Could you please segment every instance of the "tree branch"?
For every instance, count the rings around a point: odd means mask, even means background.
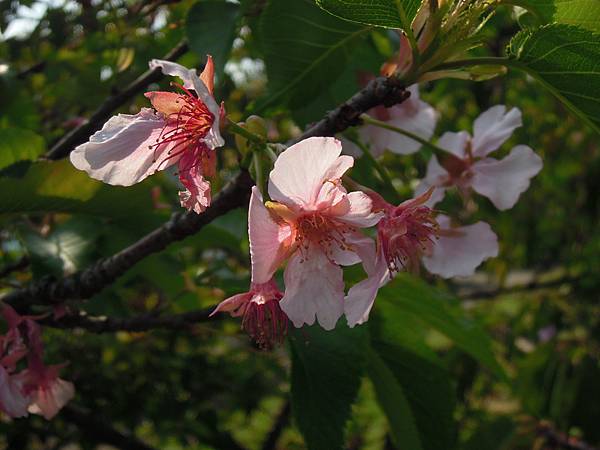
[[[109,119],[115,110],[143,91],[150,84],[158,81],[163,78],[162,72],[158,68],[153,70],[148,70],[121,91],[109,97],[91,116],[88,121],[69,132],[52,147],[47,154],[47,159],[56,160],[66,157],[76,146],[86,142],[93,133],[101,128],[105,122]],[[162,58],[173,62],[188,51],[188,45],[186,41],[182,41]]]
[[[87,269],[59,280],[48,278],[33,283],[28,287],[11,292],[0,299],[10,304],[18,310],[22,310],[34,304],[45,305],[59,304],[66,300],[89,298],[106,287],[142,259],[165,248],[170,244],[194,234],[211,221],[233,209],[247,204],[250,191],[253,181],[247,172],[242,170],[238,176],[219,194],[211,206],[203,213],[199,215],[190,212],[176,214],[165,224],[122,251],[107,259],[101,260]],[[323,119],[312,126],[292,143],[311,136],[331,136],[359,123],[361,114],[378,105],[392,106],[407,99],[410,94],[396,80],[379,77],[370,82],[367,86],[337,108],[329,112]],[[78,138],[87,139],[93,130],[81,130]],[[70,150],[70,146],[62,146],[66,155]],[[108,111],[108,107],[103,105],[99,110]]]
[[[25,288],[13,291],[0,299],[19,310],[34,304],[44,304],[49,305],[61,303],[66,300],[89,298],[107,286],[145,257],[162,250],[170,244],[194,234],[218,217],[236,208],[247,204],[249,193],[253,182],[247,171],[241,171],[237,177],[223,189],[210,206],[203,214],[197,214],[193,212],[175,213],[170,220],[135,243],[109,258],[101,260],[84,271],[73,274],[57,281],[50,278],[43,279],[30,285]]]
[[[100,317],[89,316],[84,312],[80,312],[73,314],[69,314],[57,319],[48,317],[40,320],[40,324],[56,328],[63,329],[80,328],[95,333],[117,332],[118,331],[139,332],[148,331],[154,329],[169,329],[180,330],[197,323],[208,321],[210,315],[217,305],[213,305],[204,309],[179,314],[159,316],[155,314],[143,314],[135,317],[123,318],[108,317],[104,316]],[[218,315],[210,320],[216,320],[224,316]]]
[[[369,82],[366,87],[359,91],[348,100],[335,109],[328,112],[324,118],[311,126],[296,139],[291,142],[292,144],[312,136],[332,136],[347,129],[348,127],[359,125],[361,121],[359,116],[376,106],[382,105],[389,107],[404,101],[411,95],[398,80],[394,78],[377,77]]]

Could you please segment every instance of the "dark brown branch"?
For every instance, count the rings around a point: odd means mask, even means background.
[[[91,116],[88,121],[69,132],[54,145],[48,152],[47,157],[52,160],[60,159],[66,157],[78,145],[86,142],[93,133],[101,128],[106,121],[110,118],[114,111],[145,90],[148,85],[158,81],[164,77],[159,69],[148,70],[121,91],[109,97]],[[188,51],[188,42],[182,41],[167,54],[165,55],[163,59],[174,61]]]
[[[119,449],[132,450],[153,450],[153,447],[146,444],[131,434],[120,431],[116,429],[107,421],[96,414],[71,404],[67,404],[63,409],[60,414],[62,418],[75,425],[81,430],[83,434],[95,441],[112,445]]]
[[[142,259],[151,254],[160,251],[170,244],[194,234],[211,221],[233,209],[247,204],[249,193],[253,182],[247,171],[242,171],[231,184],[220,193],[211,206],[203,214],[187,213],[175,214],[171,220],[129,247],[109,258],[102,260],[85,270],[59,280],[45,279],[36,282],[25,288],[13,291],[0,299],[10,304],[18,310],[22,311],[33,304],[44,305],[58,304],[68,300],[88,298],[103,289]],[[396,80],[379,77],[373,80],[364,88],[307,130],[296,141],[312,136],[330,136],[358,123],[360,115],[375,106],[380,105],[391,106],[407,99],[410,95]],[[87,139],[91,131],[84,137],[83,131],[81,136]]]
[[[5,277],[14,272],[20,271],[26,269],[29,265],[30,262],[28,257],[24,256],[19,260],[0,269],[0,279]]]
[[[402,102],[408,98],[410,94],[399,81],[394,78],[377,77],[369,82],[365,88],[358,92],[345,102],[335,109],[327,113],[325,117],[318,122],[309,127],[305,132],[291,143],[295,143],[306,138],[314,136],[332,136],[349,128],[360,124],[360,120],[359,116],[375,106],[383,105],[388,107]]]
[[[536,434],[544,439],[546,444],[550,445],[550,448],[568,450],[598,450],[598,449],[574,437],[568,435],[553,428],[551,424],[543,421],[538,424],[536,428]]]
[[[239,175],[223,189],[208,209],[203,214],[197,214],[193,212],[177,213],[166,223],[127,248],[109,258],[101,260],[87,269],[59,280],[45,279],[36,282],[25,288],[13,291],[1,299],[21,311],[33,304],[57,304],[67,300],[88,298],[103,289],[145,257],[162,250],[170,244],[194,234],[218,217],[225,214],[231,210],[247,204],[250,190],[253,182],[247,171],[241,171]]]
[[[154,329],[165,329],[182,330],[196,323],[208,321],[210,313],[215,309],[216,305],[203,309],[179,314],[159,316],[155,314],[145,314],[129,318],[99,317],[89,316],[82,312],[75,314],[69,314],[64,316],[59,319],[50,318],[50,317],[40,320],[41,325],[64,329],[80,328],[95,333],[100,333],[121,331],[136,332],[148,331]],[[216,320],[223,317],[221,315],[217,315],[210,320]]]

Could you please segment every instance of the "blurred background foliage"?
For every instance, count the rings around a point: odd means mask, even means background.
[[[514,72],[485,82],[441,80],[422,87],[422,97],[441,113],[438,132],[471,128],[475,116],[498,102],[522,109],[524,124],[509,141],[529,145],[543,158],[544,168],[513,210],[500,213],[483,197],[463,208],[458,198],[447,198],[439,208],[489,222],[501,240],[501,252],[475,278],[448,283],[432,278],[425,284],[404,276],[380,294],[368,331],[369,349],[355,332],[326,344],[322,352],[311,352],[311,345],[323,337],[314,329],[293,332],[288,346],[269,353],[255,349],[234,319],[212,320],[182,330],[97,334],[79,330],[44,330],[49,361],[70,361],[62,376],[74,382],[78,391],[73,405],[49,423],[36,416],[15,420],[0,418],[0,445],[10,449],[75,448],[92,449],[109,442],[99,423],[162,449],[280,449],[327,448],[328,437],[315,437],[306,411],[349,406],[355,392],[337,392],[334,385],[356,385],[359,394],[350,409],[335,419],[347,425],[342,439],[348,449],[389,449],[411,433],[403,419],[386,409],[385,397],[408,405],[425,449],[501,450],[554,448],[547,429],[563,432],[600,446],[600,277],[600,149],[597,135],[526,75]],[[397,45],[395,34],[341,21],[316,8],[311,1],[260,0],[225,6],[218,1],[136,0],[0,0],[0,269],[21,262],[21,270],[1,274],[0,289],[6,291],[42,277],[68,275],[118,251],[165,221],[175,209],[176,176],[164,173],[129,189],[101,185],[71,167],[68,161],[44,162],[43,155],[59,138],[85,120],[101,103],[146,71],[149,59],[161,57],[186,37],[192,48],[178,62],[200,67],[208,50],[216,56],[218,71],[217,98],[224,99],[229,116],[238,121],[255,112],[268,117],[270,140],[283,142],[360,88],[364,74],[374,74]],[[146,313],[178,313],[204,308],[247,288],[249,277],[245,211],[237,210],[223,216],[194,236],[148,258],[82,306],[91,314],[125,317]],[[429,155],[426,149],[410,157],[387,154],[383,159],[400,192],[408,197],[416,179],[423,174]],[[501,7],[486,27],[487,45],[478,52],[499,56],[518,26],[510,7]],[[221,169],[214,192],[235,173],[238,155],[232,138],[218,155]],[[365,163],[360,160],[352,175],[368,186],[386,189]],[[302,374],[302,368],[327,366],[329,357],[346,370]],[[147,102],[140,94],[117,112],[135,112]],[[357,352],[368,353],[369,376],[351,375],[365,357]],[[306,395],[327,398],[325,404],[311,403]],[[317,39],[321,46],[303,46],[303,38]],[[297,409],[290,417],[289,394]],[[380,392],[392,378],[398,383]],[[342,44],[336,33],[350,38]],[[122,441],[122,448],[139,448]]]

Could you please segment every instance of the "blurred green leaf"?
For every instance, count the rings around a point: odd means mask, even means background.
[[[332,83],[339,77],[354,54],[354,49],[360,39],[366,36],[370,28],[350,23],[332,16],[321,10],[311,0],[300,0],[291,2],[286,0],[271,0],[261,15],[260,24],[260,35],[269,83],[269,95],[256,105],[258,111],[284,103],[293,108],[305,105],[310,100],[325,92]]]
[[[292,356],[291,392],[293,413],[309,450],[333,450],[342,449],[345,425],[350,415],[350,408],[356,396],[364,369],[367,347],[366,327],[349,328],[341,321],[334,331],[325,331],[317,325],[293,330],[290,340]]]
[[[415,16],[421,4],[421,0],[316,0],[316,3],[322,8],[335,16],[351,21],[364,24],[396,29],[410,29],[411,23]]]
[[[375,351],[371,350],[368,353],[368,373],[373,383],[376,393],[378,401],[386,415],[390,425],[390,433],[397,448],[405,448],[413,450],[422,450],[423,448],[414,416],[409,403],[402,387],[392,372]]]
[[[29,130],[14,128],[0,128],[0,170],[19,161],[29,161],[37,159],[45,150],[45,143],[43,138],[37,134]]]
[[[186,21],[186,33],[190,47],[203,61],[207,54],[213,57],[217,78],[221,76],[235,37],[239,15],[239,4],[228,2],[221,0],[203,0],[194,4],[189,10]]]
[[[0,209],[3,213],[48,212],[82,213],[115,219],[124,222],[129,221],[139,227],[142,218],[147,219],[143,225],[150,228],[159,214],[153,207],[149,183],[145,182],[131,187],[122,187],[110,186],[90,178],[86,173],[76,170],[67,160],[56,162],[38,162],[30,164],[23,175],[19,177],[0,177]]]
[[[378,309],[369,322],[372,350],[380,359],[370,360],[369,374],[375,386],[379,403],[386,414],[391,427],[398,427],[397,420],[407,421],[412,416],[419,434],[420,446],[425,450],[453,449],[456,438],[456,427],[453,416],[456,399],[450,375],[434,352],[426,346],[419,334],[422,332],[412,317],[389,315]],[[408,423],[404,423],[404,435],[400,435],[400,430],[395,429],[394,438],[398,448],[418,448],[408,444],[415,443],[414,428]],[[410,408],[410,416],[407,407],[399,396],[403,391]],[[387,396],[397,396],[395,405]]]
[[[95,250],[95,243],[101,232],[101,228],[94,220],[82,218],[76,218],[59,225],[46,236],[22,226],[20,234],[23,242],[28,251],[31,260],[34,273],[38,275],[51,274],[57,276],[73,273],[91,260]]]
[[[524,70],[539,81],[578,116],[599,132],[600,129],[600,35],[574,26],[553,23],[534,30],[525,30],[516,35],[511,41],[508,48],[509,56]]]
[[[375,308],[380,309],[380,315],[390,318],[390,324],[383,324],[383,326],[393,326],[394,319],[403,315],[410,314],[424,324],[430,326],[450,339],[461,349],[469,354],[485,366],[493,370],[498,377],[506,380],[506,375],[493,354],[491,339],[476,322],[467,318],[456,304],[456,300],[448,294],[434,288],[418,278],[405,274],[398,274],[393,282],[379,291]]]
[[[543,23],[551,23],[555,22],[574,25],[596,32],[600,31],[600,2],[597,0],[513,0],[509,2],[518,5],[529,10]]]

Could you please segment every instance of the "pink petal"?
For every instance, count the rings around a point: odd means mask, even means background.
[[[42,415],[48,420],[52,419],[66,403],[67,403],[74,397],[75,391],[73,384],[57,377],[49,386],[42,388],[43,387],[38,388],[34,402],[29,408],[29,412]]]
[[[361,228],[375,226],[383,216],[383,212],[378,212],[376,213],[372,211],[372,200],[368,195],[361,191],[356,191],[347,194],[346,198],[349,203],[349,210],[337,218],[337,220]]]
[[[253,187],[250,201],[248,222],[252,271],[252,282],[259,284],[266,283],[272,278],[273,274],[285,259],[288,255],[289,246],[291,245],[291,228],[286,223],[276,223],[273,219],[263,203],[262,197],[257,187]]]
[[[276,161],[270,175],[269,184],[269,194],[272,199],[290,206],[294,206],[307,210],[314,210],[320,191],[325,183],[339,179],[347,169],[353,165],[353,159],[349,156],[340,157],[341,149],[341,144],[338,140],[328,137],[310,137],[290,147],[281,154]]]
[[[4,412],[12,418],[27,416],[27,409],[30,402],[29,398],[23,394],[22,384],[18,377],[12,376],[0,365],[0,411]]]
[[[181,206],[198,214],[206,210],[211,201],[211,186],[209,181],[204,178],[201,172],[202,168],[202,164],[197,161],[190,161],[190,159],[197,156],[193,153],[188,151],[181,158],[179,164],[179,179],[186,189],[185,191],[179,191],[179,197]],[[215,151],[209,150],[213,155]]]
[[[450,228],[450,220],[444,216],[438,216],[437,220],[440,225],[441,230],[439,239],[434,242],[432,254],[423,258],[424,265],[429,272],[447,278],[472,275],[477,267],[485,260],[498,255],[498,242],[495,234],[487,223],[481,222],[462,227]]]
[[[440,138],[437,143],[437,146],[445,150],[459,158],[463,159],[465,158],[467,145],[470,139],[470,134],[464,131],[459,132],[445,132]]]
[[[241,307],[248,303],[252,297],[253,293],[249,292],[244,293],[235,295],[228,298],[219,303],[215,309],[211,312],[210,316],[214,315],[218,312],[229,312],[232,317],[236,317],[242,315],[244,311]]]
[[[520,110],[517,108],[513,108],[507,112],[505,105],[495,105],[484,112],[474,121],[473,146],[473,155],[477,157],[483,157],[496,150],[510,137],[516,128],[522,126],[522,119]]]
[[[150,61],[149,65],[151,69],[160,68],[163,74],[178,77],[183,80],[183,87],[187,89],[193,89],[201,100],[207,107],[214,117],[214,123],[204,140],[208,146],[212,149],[223,146],[225,142],[220,134],[220,123],[221,109],[215,100],[209,88],[197,74],[195,69],[189,69],[179,64],[168,61],[154,59]],[[206,65],[207,69],[212,62],[211,59]],[[205,77],[209,75],[202,72]]]
[[[433,154],[429,161],[425,178],[421,180],[414,193],[416,197],[421,195],[434,186],[435,188],[425,205],[431,207],[440,202],[444,198],[446,189],[445,185],[449,179],[449,173],[440,165],[436,156]]]
[[[367,321],[378,291],[380,287],[387,283],[390,279],[389,272],[385,259],[380,251],[376,252],[372,240],[369,239],[372,243],[357,247],[363,261],[363,266],[367,274],[367,278],[354,285],[349,291],[344,302],[344,312],[347,318],[348,326],[353,327],[358,324],[361,324]]]
[[[311,244],[309,248],[301,252],[297,250],[289,261],[284,274],[285,292],[280,304],[281,308],[296,327],[300,327],[304,324],[312,325],[316,320],[326,330],[332,330],[343,313],[344,289],[343,273],[341,267],[330,262],[326,255],[317,247]]]
[[[487,158],[477,162],[472,167],[473,173],[472,186],[475,191],[489,198],[498,209],[505,210],[512,208],[516,203],[521,193],[527,190],[530,184],[530,179],[539,173],[543,165],[541,158],[529,147],[524,145],[515,146],[508,156],[501,160]]]
[[[87,143],[80,145],[71,152],[70,159],[73,165],[78,169],[86,171],[91,177],[113,185],[129,186],[141,181],[158,170],[162,170],[176,162],[177,158],[165,158],[167,146],[161,144],[159,152],[149,146],[155,144],[166,123],[159,114],[155,114],[150,108],[144,108],[136,115],[130,115],[120,114],[111,118],[102,129],[94,134]]]

